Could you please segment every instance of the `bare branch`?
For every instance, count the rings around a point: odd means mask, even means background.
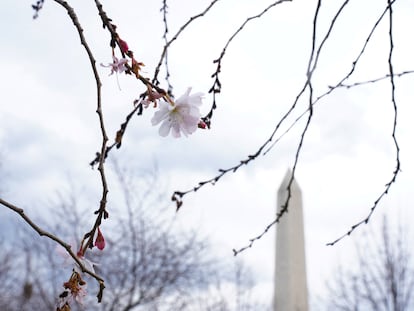
[[[210,110],[205,117],[202,118],[206,124],[210,129],[211,121],[213,115],[213,111],[217,108],[216,101],[216,94],[220,93],[222,85],[219,79],[219,75],[221,71],[222,61],[226,52],[228,47],[235,37],[239,35],[243,29],[250,21],[261,18],[267,12],[274,7],[284,2],[290,2],[293,0],[279,0],[271,4],[258,14],[247,18],[235,32],[231,36],[226,43],[224,47],[221,52],[219,57],[212,62],[218,65],[217,66],[215,72],[211,76],[214,80],[212,87],[209,89],[209,93],[213,93],[213,102]]]
[[[264,236],[272,226],[276,224],[287,211],[290,198],[290,188],[294,175],[304,140],[306,134],[312,119],[314,101],[313,97],[312,76],[317,67],[318,61],[324,46],[330,36],[338,18],[342,13],[344,9],[349,2],[349,0],[345,0],[338,10],[333,18],[327,31],[320,44],[316,47],[317,23],[319,15],[319,11],[321,6],[321,1],[318,1],[315,11],[313,23],[313,28],[311,45],[311,51],[308,64],[305,84],[297,95],[292,105],[280,120],[273,131],[271,135],[258,150],[254,155],[248,156],[248,158],[237,165],[225,170],[221,169],[219,170],[220,174],[209,180],[200,183],[192,189],[185,192],[177,191],[173,193],[172,200],[176,202],[177,210],[180,208],[183,202],[182,197],[188,193],[197,191],[198,189],[207,184],[211,184],[214,185],[224,175],[229,172],[236,172],[238,168],[254,159],[261,154],[265,147],[270,144],[279,128],[286,119],[292,112],[296,108],[297,104],[307,89],[309,89],[308,108],[305,112],[309,112],[308,119],[302,132],[298,146],[296,150],[295,158],[292,170],[292,176],[287,190],[288,194],[286,202],[280,212],[277,214],[276,219],[266,226],[263,232],[257,236],[251,239],[248,245],[238,250],[233,249],[234,256],[242,251],[252,246],[254,242]],[[223,51],[225,52],[227,45]]]
[[[389,24],[389,41],[390,45],[388,57],[388,64],[389,72],[388,76],[390,80],[391,88],[391,101],[394,109],[393,124],[392,137],[395,148],[396,156],[396,166],[393,172],[390,180],[385,186],[385,188],[382,193],[378,196],[370,210],[366,218],[355,224],[344,234],[332,242],[326,244],[332,246],[334,245],[345,237],[350,235],[356,229],[363,224],[367,224],[382,198],[386,195],[391,187],[395,182],[398,174],[400,170],[400,160],[399,155],[400,151],[398,142],[396,137],[397,119],[397,104],[395,96],[395,91],[394,72],[392,59],[394,46],[393,41],[393,12],[392,7],[393,1],[388,0]]]
[[[287,187],[287,197],[285,202],[276,216],[276,219],[266,226],[265,230],[257,236],[251,239],[248,245],[238,250],[232,249],[235,256],[241,252],[253,246],[254,242],[262,238],[268,231],[272,226],[279,222],[281,218],[288,210],[289,203],[291,196],[291,186],[293,182],[295,172],[303,142],[311,121],[313,113],[313,89],[311,80],[315,67],[316,69],[317,57],[321,49],[320,45],[317,56],[316,56],[313,68],[311,70],[311,65],[314,58],[315,53],[317,21],[321,4],[321,0],[319,0],[316,9],[314,17],[313,26],[312,46],[308,64],[307,75],[308,78],[302,90],[298,95],[294,104],[289,111],[293,111],[294,108],[300,97],[308,87],[309,89],[309,115],[305,127],[302,132],[298,146],[296,151],[294,164],[292,169],[292,173],[289,181]],[[328,34],[325,38],[329,35],[330,29]],[[324,40],[321,45],[325,42]],[[264,144],[262,147],[264,148]]]
[[[163,14],[164,31],[163,38],[165,42],[165,47],[164,62],[166,73],[165,79],[167,83],[168,87],[168,93],[171,97],[172,95],[172,89],[173,89],[172,85],[169,80],[170,76],[168,61],[168,48],[166,48],[168,44],[168,40],[167,36],[168,32],[168,24],[167,19],[168,9],[167,0],[163,0],[163,5],[161,9],[160,10]],[[158,72],[160,68],[161,64],[159,63],[155,70],[154,79],[153,77],[153,81],[154,83],[157,78]],[[162,55],[161,58],[162,60]]]
[[[60,239],[56,236],[44,230],[34,223],[26,214],[24,210],[8,202],[1,198],[0,199],[0,204],[8,208],[16,213],[31,227],[41,236],[44,236],[54,241],[58,244],[62,246],[75,261],[78,264],[82,271],[88,274],[97,280],[100,284],[104,284],[104,280],[99,276],[93,272],[86,269],[83,264],[72,250],[70,245],[66,243]]]
[[[351,84],[348,84],[342,83],[336,87],[344,88],[348,88],[347,89],[368,84],[372,84],[388,79],[390,79],[390,74],[386,74],[385,76],[368,80],[355,82]],[[414,70],[407,70],[402,72],[393,74],[394,78],[399,77],[400,77],[414,73]]]
[[[215,94],[221,92],[221,83],[219,80],[218,76],[221,71],[221,62],[229,45],[232,41],[250,21],[261,17],[272,8],[279,4],[293,0],[281,0],[273,3],[266,8],[260,13],[254,16],[247,18],[231,37],[227,41],[218,59],[213,62],[218,64],[216,70],[212,75],[215,80],[212,87],[210,88],[209,93],[213,93],[213,104],[211,110],[206,116],[202,118],[209,128],[213,112],[216,108],[216,103]],[[242,166],[247,164],[259,156],[264,148],[268,144],[267,140],[254,154],[250,155],[244,160],[243,160],[238,164],[226,169],[219,169],[219,174],[212,178],[211,179],[199,182],[198,185],[187,191],[175,191],[172,196],[172,201],[176,202],[177,211],[179,210],[183,202],[182,198],[189,193],[198,191],[202,187],[208,184],[214,185],[225,175],[230,172],[234,173]],[[283,121],[287,116],[291,110],[283,117]]]
[[[169,87],[168,91],[170,91],[170,84],[168,80],[169,76],[168,64],[167,59],[167,51],[170,46],[180,35],[193,21],[197,19],[206,15],[210,10],[219,0],[214,0],[200,13],[191,17],[186,23],[182,25],[176,34],[169,40],[167,40],[168,26],[166,17],[167,11],[167,1],[163,0],[163,7],[160,9],[163,13],[163,19],[165,27],[163,37],[166,43],[163,48],[160,59],[154,73],[154,76],[151,83],[158,84],[158,76],[162,63],[165,57],[165,64],[167,73],[167,77],[166,77]]]
[[[350,88],[356,86],[362,85],[370,82],[374,83],[379,81],[388,77],[388,75],[384,77],[375,79],[370,81],[363,82],[359,82],[349,85],[343,83],[350,78],[354,73],[361,58],[363,54],[364,54],[369,43],[378,26],[384,17],[390,6],[387,6],[375,23],[373,27],[367,37],[362,47],[354,61],[352,63],[350,71],[343,76],[335,85],[329,86],[329,90],[316,97],[315,101],[313,102],[313,106],[317,104],[320,100],[329,95],[333,92],[339,88],[344,87]],[[308,113],[309,107],[300,114],[282,134],[278,136],[278,138],[262,153],[265,155],[275,146],[282,137],[286,134]],[[414,71],[408,71],[406,72],[402,72],[397,76],[402,76],[409,73],[414,73]],[[395,0],[391,1],[394,2]]]

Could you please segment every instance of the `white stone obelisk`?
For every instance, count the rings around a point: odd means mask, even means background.
[[[276,257],[275,278],[274,311],[308,311],[308,298],[306,268],[305,247],[303,218],[302,197],[301,191],[296,181],[294,179],[291,185],[291,195],[288,206],[288,212],[283,215],[280,221],[276,226]],[[277,200],[277,210],[280,211],[281,206],[285,204],[288,195],[287,188],[292,174],[291,170],[288,170],[278,191]]]

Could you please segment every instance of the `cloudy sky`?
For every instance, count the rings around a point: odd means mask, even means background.
[[[88,191],[92,199],[99,201],[99,175],[87,165],[101,144],[96,108],[95,85],[88,61],[72,23],[63,9],[51,0],[47,0],[38,20],[32,20],[31,0],[3,0],[0,15],[3,32],[0,53],[2,103],[0,107],[0,143],[5,180],[4,197],[29,211],[41,208],[43,202],[68,183],[69,178]],[[265,142],[304,84],[311,46],[312,24],[316,1],[294,1],[277,5],[260,19],[252,20],[230,45],[223,59],[221,74],[222,90],[217,99],[217,107],[210,131],[200,130],[187,138],[160,137],[150,121],[153,111],[145,111],[144,116],[132,120],[125,135],[122,148],[112,153],[125,167],[150,168],[156,163],[170,191],[164,200],[168,203],[173,190],[186,190],[217,174],[218,169],[231,167],[257,150]],[[309,289],[313,296],[321,291],[337,261],[346,260],[351,245],[360,235],[360,230],[334,247],[324,245],[345,233],[355,223],[363,219],[392,176],[396,163],[395,147],[391,136],[394,116],[389,79],[349,89],[341,88],[324,97],[315,107],[313,120],[306,137],[295,176],[303,192]],[[265,156],[261,156],[234,174],[227,175],[214,186],[208,186],[186,196],[181,211],[176,215],[171,201],[171,216],[188,228],[198,228],[214,242],[218,252],[231,257],[233,248],[243,247],[273,219],[276,208],[276,191],[287,169],[293,165],[296,150],[305,122],[304,118]],[[178,96],[190,86],[197,92],[205,93],[202,113],[207,113],[213,100],[208,91],[213,82],[210,76],[216,70],[213,63],[230,37],[248,17],[258,14],[272,1],[223,0],[218,2],[205,17],[195,21],[172,45],[168,55],[174,94]],[[315,97],[322,94],[348,73],[374,24],[385,8],[386,1],[351,1],[345,9],[325,46],[313,78]],[[161,1],[101,1],[138,60],[146,63],[142,73],[151,78],[163,48]],[[414,183],[412,105],[414,75],[408,74],[395,80],[398,109],[398,125],[396,134],[400,148],[401,171],[395,184],[379,206],[370,224],[375,227],[383,214],[409,219],[413,215],[410,196]],[[108,77],[108,68],[98,67],[103,83],[103,106],[108,134],[112,138],[144,87],[128,76],[119,76],[119,88],[115,76]],[[394,6],[394,73],[414,70],[414,46],[412,37],[414,7],[409,0],[398,0]],[[383,18],[348,84],[383,77],[388,73],[388,18]],[[72,1],[98,64],[112,60],[108,33],[103,30],[93,1]],[[252,265],[262,295],[271,299],[274,258],[274,229],[241,256]],[[211,1],[194,1],[174,0],[169,5],[168,23],[171,37],[192,16],[204,10]],[[317,34],[317,44],[321,41],[342,1],[323,3]],[[282,128],[281,134],[308,106],[306,95]],[[9,213],[0,210],[0,221]]]

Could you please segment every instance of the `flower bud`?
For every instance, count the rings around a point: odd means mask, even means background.
[[[198,128],[205,129],[207,128],[207,125],[204,121],[200,120],[198,124]]]
[[[119,43],[121,51],[126,54],[128,53],[129,49],[128,45],[124,40],[120,39],[119,38]]]
[[[101,232],[99,227],[98,226],[98,231],[97,236],[95,242],[95,244],[94,244],[99,250],[103,250],[105,247],[105,241],[104,237]]]

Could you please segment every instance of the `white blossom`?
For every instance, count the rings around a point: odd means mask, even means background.
[[[172,136],[176,138],[181,137],[181,132],[186,136],[195,132],[198,127],[201,115],[198,107],[202,104],[203,93],[197,93],[190,95],[191,88],[188,88],[187,91],[174,102],[168,103],[164,101],[160,101],[159,106],[159,110],[155,112],[153,118],[151,119],[152,125],[156,125],[160,123],[159,134],[165,138],[171,130]]]

